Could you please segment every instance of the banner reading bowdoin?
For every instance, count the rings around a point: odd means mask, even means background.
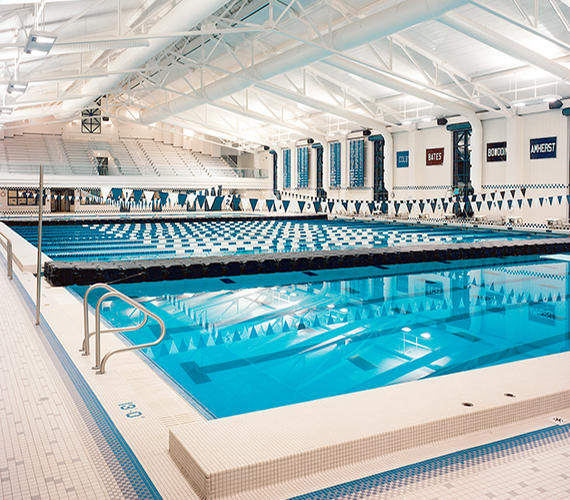
[[[556,158],[556,151],[557,137],[548,137],[546,138],[540,138],[530,139],[530,159]]]

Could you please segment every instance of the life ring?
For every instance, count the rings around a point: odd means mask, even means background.
[[[395,193],[393,192],[391,192],[390,197],[393,198],[395,197]]]
[[[6,191],[0,191],[0,197],[5,197],[6,195]]]

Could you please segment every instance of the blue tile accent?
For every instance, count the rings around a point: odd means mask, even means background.
[[[501,458],[546,445],[553,442],[570,438],[570,425],[550,427],[542,430],[530,432],[519,436],[464,450],[364,478],[296,497],[289,500],[329,500],[338,499],[352,500],[371,497],[383,498],[397,494],[399,488],[412,484],[442,476],[446,474],[463,470]]]
[[[50,327],[42,316],[40,322],[40,326],[42,335],[38,332],[40,339],[70,394],[82,419],[91,435],[123,497],[128,500],[162,500],[161,496],[142,466],[79,371],[76,367]],[[35,305],[17,277],[14,275],[14,282],[31,311],[35,314]],[[4,255],[0,255],[0,260],[5,261]]]

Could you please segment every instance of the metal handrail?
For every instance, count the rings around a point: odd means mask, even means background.
[[[115,289],[108,285],[103,283],[98,283],[100,284],[95,284],[88,288],[84,296],[83,304],[84,308],[84,339],[80,351],[84,352],[83,356],[88,356],[90,353],[89,338],[96,332],[89,333],[89,327],[88,304],[88,296],[90,292],[94,289],[99,288],[104,288],[109,291],[115,291]]]
[[[94,369],[98,369],[98,374],[104,374],[106,363],[112,355],[133,350],[146,348],[154,346],[160,343],[164,338],[166,332],[166,328],[162,319],[134,300],[109,286],[104,284],[98,284],[89,288],[87,293],[97,286],[103,288],[112,290],[105,294],[98,300],[95,311],[95,364]],[[107,330],[104,332],[133,331],[142,328],[146,323],[149,316],[156,320],[159,324],[161,328],[161,333],[158,339],[153,342],[124,347],[108,352],[101,361],[101,342],[100,337],[101,333],[100,326],[100,308],[103,301],[111,297],[116,297],[131,305],[142,312],[145,316],[144,320],[141,324],[131,327],[119,328]],[[87,327],[84,342],[84,350],[89,351],[89,339],[91,335],[88,330],[88,319],[86,322]]]
[[[117,290],[106,284],[101,283],[90,286],[84,296],[83,307],[84,305],[84,338],[80,352],[83,352],[83,356],[88,356],[90,353],[90,337],[94,335],[97,331],[89,332],[88,297],[89,293],[94,289],[99,288],[103,288],[109,291],[115,292]],[[144,326],[149,318],[143,310],[145,317],[141,324],[130,327],[109,329],[101,331],[100,333],[112,333],[122,331],[124,332],[129,331],[134,331]]]
[[[7,243],[6,247],[7,251],[7,275],[11,281],[13,278],[13,256],[12,243],[10,239],[4,234],[0,231],[0,236],[4,237],[6,239]]]

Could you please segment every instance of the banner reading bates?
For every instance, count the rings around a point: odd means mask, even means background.
[[[434,148],[430,149],[426,149],[426,166],[438,165],[442,165],[444,157],[444,148]]]

